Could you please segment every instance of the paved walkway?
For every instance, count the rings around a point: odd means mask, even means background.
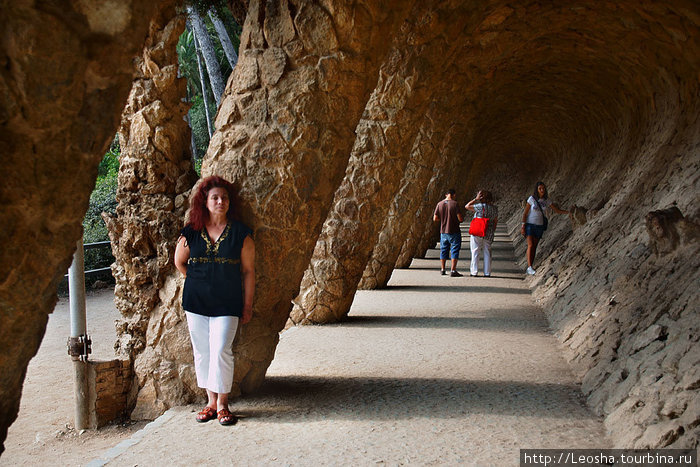
[[[196,424],[192,406],[172,409],[127,441],[96,458],[90,465],[128,466],[139,465],[481,465],[519,465],[519,448],[610,448],[601,420],[587,409],[578,385],[560,354],[556,340],[550,334],[543,314],[532,300],[522,271],[514,264],[512,244],[501,229],[494,244],[495,259],[492,278],[468,277],[469,245],[466,234],[459,268],[466,277],[454,278],[439,275],[438,250],[431,250],[426,259],[415,259],[410,269],[395,271],[387,290],[358,292],[348,320],[342,324],[293,328],[283,334],[263,389],[257,395],[237,400],[232,407],[242,418],[235,427],[222,427],[216,422]]]

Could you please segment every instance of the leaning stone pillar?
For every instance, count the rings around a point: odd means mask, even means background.
[[[462,128],[455,130],[459,133],[456,138],[449,140],[449,144],[445,146],[443,150],[447,156],[444,165],[436,165],[434,174],[429,183],[422,203],[416,212],[413,223],[407,234],[394,268],[407,268],[411,262],[415,252],[424,245],[426,250],[430,247],[431,238],[434,234],[436,227],[433,221],[433,211],[437,203],[443,196],[446,188],[459,179],[453,174],[464,172],[459,169],[465,166],[464,157],[461,151],[456,148],[457,141],[463,137]]]
[[[236,361],[233,390],[251,391],[260,386],[274,354],[279,332],[284,327],[323,222],[327,215],[334,193],[342,179],[355,137],[354,132],[369,96],[377,81],[377,72],[408,9],[409,2],[387,3],[367,0],[349,3],[341,0],[296,2],[252,0],[242,34],[239,62],[231,77],[216,119],[216,130],[202,167],[202,175],[219,174],[239,184],[242,203],[241,219],[254,229],[256,246],[256,294],[253,320],[243,328],[234,346]]]
[[[424,196],[428,191],[429,183],[435,166],[442,167],[446,165],[449,158],[455,155],[445,150],[448,142],[454,137],[456,125],[448,126],[447,118],[453,118],[455,109],[434,105],[427,118],[428,126],[424,133],[425,137],[412,153],[399,190],[391,204],[387,217],[359,284],[358,289],[373,289],[385,287],[390,278],[403,244],[414,221],[416,212],[424,200]]]
[[[173,257],[174,249],[187,203],[186,194],[196,180],[189,149],[189,129],[184,117],[190,105],[181,101],[185,93],[186,80],[178,77],[177,41],[185,28],[185,16],[177,14],[174,7],[160,13],[151,23],[143,53],[136,62],[136,74],[118,133],[122,150],[119,169],[116,216],[105,216],[116,260],[111,269],[116,280],[115,303],[122,316],[117,322],[118,342],[114,345],[122,357],[136,360],[136,368],[142,368],[144,359],[158,362],[160,370],[153,374],[153,380],[137,371],[138,406],[132,417],[136,419],[153,418],[168,408],[155,400],[154,393],[165,393],[192,381],[181,368],[191,366],[191,354],[186,352],[172,356],[176,362],[173,371],[163,371],[166,366],[160,364],[158,343],[187,332],[182,314],[169,317],[168,325],[160,328],[159,315],[153,316],[159,302],[159,292],[166,278],[174,269]],[[136,403],[134,390],[128,403],[133,408]]]
[[[56,287],[70,265],[75,246],[82,233],[82,222],[97,175],[97,167],[115,133],[132,78],[132,59],[141,51],[150,18],[164,2],[110,2],[83,1],[73,2],[2,2],[0,9],[0,141],[4,181],[0,185],[0,223],[2,227],[0,253],[0,341],[4,349],[0,362],[0,452],[9,426],[16,417],[28,362],[36,353],[44,333],[48,317],[56,304]]]
[[[411,112],[403,130],[396,128],[397,124],[393,119],[397,109],[381,109],[377,104],[380,100],[375,93],[368,109],[369,114],[390,116],[390,122],[363,120],[358,127],[358,138],[343,182],[336,193],[334,204],[317,242],[310,264],[302,279],[300,295],[295,299],[290,319],[293,324],[318,324],[334,322],[345,316],[351,306],[361,271],[364,267],[387,210],[385,206],[398,184],[397,180],[404,170],[409,155],[405,145],[419,114]],[[387,134],[403,135],[390,141]]]
[[[358,135],[344,180],[335,196],[334,204],[317,242],[313,257],[301,283],[301,291],[290,316],[291,321],[297,324],[318,324],[339,321],[349,312],[359,282],[384,221],[391,200],[399,187],[413,144],[421,144],[414,140],[433,95],[440,95],[449,86],[436,85],[456,55],[465,21],[455,23],[455,18],[461,18],[454,6],[425,3],[411,17],[411,21],[404,24],[401,39],[380,72],[380,81],[365,111],[365,115],[357,130]],[[451,27],[446,28],[446,22],[452,22]],[[426,137],[419,134],[418,139]]]

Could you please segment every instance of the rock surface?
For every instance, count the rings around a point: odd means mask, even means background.
[[[114,346],[121,357],[133,360],[137,377],[129,404],[134,419],[152,419],[171,406],[167,401],[176,401],[181,394],[191,394],[195,389],[191,352],[170,352],[187,341],[187,327],[182,310],[171,300],[165,308],[176,313],[164,313],[159,294],[163,291],[179,290],[173,259],[175,246],[187,205],[187,194],[196,180],[189,149],[189,128],[184,118],[189,108],[181,99],[185,92],[186,80],[178,77],[176,44],[185,27],[185,16],[177,13],[174,7],[162,10],[151,22],[142,55],[136,61],[136,74],[118,133],[122,150],[120,160],[116,216],[105,216],[116,261],[112,267],[115,280],[115,303],[123,318],[117,321],[118,340]],[[172,277],[168,287],[163,285],[170,273]]]
[[[150,20],[160,4],[151,2],[57,2],[1,1],[0,8],[0,149],[5,180],[0,186],[0,223],[4,226],[0,235],[0,410],[0,453],[7,428],[16,417],[22,385],[28,362],[36,352],[45,330],[48,315],[55,306],[57,285],[68,269],[82,230],[82,222],[97,175],[97,167],[114,136],[132,81],[132,58],[140,53]]]

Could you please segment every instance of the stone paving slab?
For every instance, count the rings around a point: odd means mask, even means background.
[[[95,459],[91,466],[176,465],[490,465],[499,466],[518,465],[520,448],[610,448],[601,419],[587,409],[578,384],[563,358],[541,311],[531,298],[521,270],[514,264],[511,242],[502,230],[495,240],[492,278],[468,276],[469,250],[466,234],[459,268],[466,277],[454,278],[439,275],[438,250],[431,250],[425,259],[415,259],[410,269],[396,270],[386,290],[358,291],[348,321],[335,325],[296,327],[283,333],[266,381],[260,393],[237,400],[231,408],[242,418],[235,427],[222,427],[215,421],[198,425],[193,413],[201,407],[178,407],[171,410],[125,442]]]

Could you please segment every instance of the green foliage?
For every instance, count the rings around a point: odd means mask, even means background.
[[[98,167],[98,177],[104,177],[111,173],[115,174],[118,172],[120,151],[118,136],[115,135],[115,137],[110,146],[107,153],[104,156]]]
[[[113,171],[106,176],[98,178],[95,188],[90,197],[90,203],[83,222],[84,230],[84,242],[87,243],[109,240],[106,227],[100,213],[105,212],[113,214],[116,212],[116,205],[117,173]]]
[[[201,96],[194,96],[192,106],[189,112],[189,120],[192,132],[193,132],[196,150],[195,159],[201,159],[206,152],[209,142],[209,136],[207,127],[207,123],[203,101]]]
[[[98,176],[95,187],[90,197],[89,206],[83,221],[83,243],[91,243],[109,240],[107,228],[101,216],[102,211],[115,215],[117,204],[116,197],[118,172],[120,151],[118,139],[116,136],[108,151],[104,156],[98,168]],[[90,249],[85,252],[85,270],[106,267],[114,261],[110,248]]]
[[[178,56],[179,69],[180,75],[186,77],[188,89],[188,95],[202,95],[201,85],[200,82],[194,40],[194,33],[190,30],[185,30],[179,39],[176,48]]]

